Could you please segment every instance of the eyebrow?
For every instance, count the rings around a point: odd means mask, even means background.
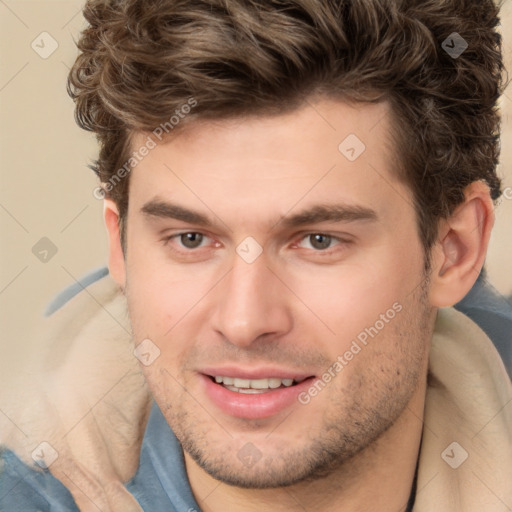
[[[285,216],[273,224],[272,228],[281,223],[286,228],[295,228],[310,224],[326,222],[335,222],[378,221],[378,216],[376,211],[370,208],[358,205],[340,204],[319,204],[297,213],[290,216]],[[180,220],[187,223],[194,224],[207,228],[212,228],[215,224],[209,217],[197,211],[189,209],[179,205],[158,199],[153,199],[144,204],[140,212],[149,217]]]
[[[291,228],[299,227],[304,225],[313,224],[324,222],[344,222],[367,221],[378,221],[378,216],[375,210],[365,207],[357,205],[335,204],[328,204],[324,205],[316,205],[306,210],[287,217],[286,216],[279,221],[286,227]]]

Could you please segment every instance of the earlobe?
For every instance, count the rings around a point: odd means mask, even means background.
[[[440,223],[438,241],[432,252],[432,264],[430,296],[430,301],[433,307],[445,307],[452,306],[463,298],[469,291],[475,282],[483,266],[494,221],[493,205],[487,185],[481,182],[475,182],[467,187],[465,194],[465,201],[457,207],[451,216]]]
[[[125,283],[125,263],[124,256],[121,244],[119,226],[119,212],[117,206],[113,200],[109,199],[104,199],[104,210],[103,215],[109,241],[109,272],[111,276],[124,291]]]

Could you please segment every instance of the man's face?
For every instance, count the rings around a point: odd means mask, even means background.
[[[424,280],[424,255],[418,235],[411,191],[395,177],[397,162],[389,138],[389,118],[386,104],[350,106],[342,102],[324,101],[285,116],[191,124],[182,134],[151,150],[130,176],[125,289],[136,345],[144,341],[147,361],[155,360],[143,368],[154,397],[188,455],[216,479],[244,487],[275,487],[326,474],[370,445],[399,418],[424,380],[432,318]],[[196,218],[175,215],[186,210],[195,211],[210,222],[206,226]],[[338,208],[338,218],[323,216],[328,208]],[[135,139],[134,151],[146,141],[146,134]],[[319,216],[300,215],[316,208]]]

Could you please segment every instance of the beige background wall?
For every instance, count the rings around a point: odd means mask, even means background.
[[[92,193],[97,181],[86,165],[95,156],[96,146],[93,136],[78,129],[73,120],[73,104],[65,92],[66,74],[76,54],[73,39],[84,25],[80,10],[82,0],[57,1],[39,0],[0,0],[0,226],[1,244],[0,267],[0,304],[2,335],[0,372],[14,371],[16,361],[30,351],[31,335],[35,317],[42,314],[44,307],[57,292],[91,269],[106,264],[107,248],[104,228],[101,220],[102,206]],[[512,85],[503,99],[504,117],[501,172],[509,189],[508,198],[502,200],[496,211],[497,221],[488,258],[488,267],[491,282],[503,294],[512,293]],[[503,11],[504,32],[508,67],[512,66],[512,0],[506,0]],[[33,248],[39,241],[42,249],[52,250],[46,241],[40,242],[46,236],[58,251],[44,263],[33,254]],[[47,56],[56,44],[55,52]]]

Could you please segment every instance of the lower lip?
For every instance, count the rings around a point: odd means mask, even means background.
[[[261,419],[273,416],[279,413],[294,404],[298,403],[298,395],[309,387],[314,379],[314,377],[308,378],[298,384],[288,387],[282,387],[274,390],[256,394],[246,394],[228,390],[222,385],[216,383],[208,376],[200,374],[201,379],[205,388],[205,392],[213,403],[226,414],[237,418],[254,419]]]

